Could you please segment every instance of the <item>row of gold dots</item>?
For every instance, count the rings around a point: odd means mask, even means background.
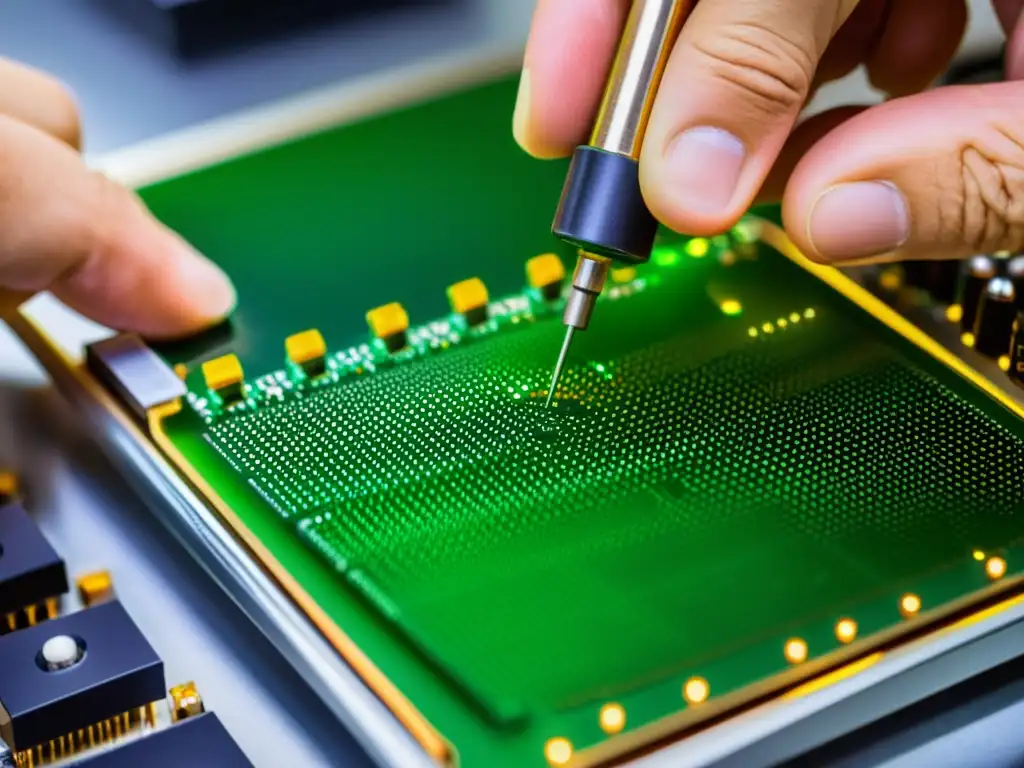
[[[598,717],[600,728],[609,735],[620,733],[626,726],[626,712],[621,704],[612,702],[601,707]],[[574,749],[572,743],[563,737],[549,739],[545,746],[545,757],[552,766],[564,766],[571,760]],[[691,677],[683,686],[682,695],[688,705],[693,706],[705,702],[710,696],[710,686],[703,677]],[[786,641],[783,648],[783,654],[788,663],[795,665],[805,662],[809,656],[808,643],[803,638],[794,637]],[[1007,573],[1007,563],[1002,557],[987,557],[982,550],[973,550],[972,557],[978,562],[984,561],[986,574],[991,580],[998,580]],[[838,620],[834,626],[834,632],[838,641],[844,645],[852,643],[857,638],[858,626],[854,619],[845,617]],[[917,616],[922,608],[921,598],[915,593],[905,593],[900,598],[898,604],[900,615],[907,620]]]
[[[789,325],[798,323],[803,319],[814,319],[816,315],[814,308],[807,308],[802,314],[798,312],[793,312],[789,315],[788,319],[784,317],[779,318],[774,322],[765,322],[759,327],[751,325],[748,329],[748,334],[751,338],[755,338],[763,334],[770,335],[774,333],[776,329],[785,330]]]

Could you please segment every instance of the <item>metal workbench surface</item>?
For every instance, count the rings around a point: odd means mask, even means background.
[[[194,679],[209,704],[259,768],[369,765],[361,750],[226,596],[220,593],[107,466],[54,393],[47,389],[44,374],[6,331],[0,327],[0,464],[12,463],[26,474],[31,508],[74,574],[102,567],[111,569],[122,601],[165,660],[171,681]],[[452,0],[330,25],[185,64],[104,9],[101,0],[5,0],[0,6],[0,54],[52,71],[77,93],[84,121],[86,156],[98,155],[230,113],[321,86],[437,55],[457,47],[502,46],[524,40],[533,3],[526,0]],[[875,757],[888,765],[992,765],[1021,750],[1020,730],[1003,725],[1024,715],[1008,700],[930,733]],[[855,76],[842,88],[824,92],[818,106],[868,95],[861,78]],[[990,14],[977,14],[971,40],[976,49],[998,38]]]

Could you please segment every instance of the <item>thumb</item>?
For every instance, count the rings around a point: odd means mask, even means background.
[[[640,179],[645,199],[653,214],[672,229],[693,234],[710,234],[728,229],[750,205],[784,145],[812,88],[817,67],[831,40],[856,7],[858,0],[700,0],[693,8],[667,64],[647,128],[640,159]]]
[[[150,337],[175,337],[193,333],[223,318],[234,307],[235,293],[222,272],[153,218],[134,194],[87,168],[73,148],[55,138],[18,120],[0,115],[0,292],[8,295],[0,304],[46,289],[74,309],[110,328],[135,331]]]
[[[786,226],[797,245],[812,259],[839,264],[865,260],[961,258],[972,254],[1021,249],[1024,244],[1024,83],[1006,83],[949,87],[885,103],[862,112],[823,137],[799,162],[785,191],[783,212]]]

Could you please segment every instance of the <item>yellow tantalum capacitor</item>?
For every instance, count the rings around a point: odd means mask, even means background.
[[[478,325],[486,321],[487,317],[488,292],[483,282],[478,278],[471,278],[451,285],[447,292],[452,311],[463,316],[469,325]]]
[[[189,682],[172,687],[169,692],[172,705],[172,715],[175,721],[182,720],[189,717],[201,714],[205,711],[205,707],[194,682]]]
[[[381,306],[369,311],[366,315],[367,322],[373,335],[382,340],[389,351],[394,352],[406,346],[409,321],[406,311],[400,303],[395,302]]]
[[[111,576],[108,571],[103,570],[86,574],[76,579],[76,584],[81,601],[87,607],[110,600],[115,596]]]
[[[638,274],[636,269],[632,267],[625,267],[612,270],[610,274],[613,282],[621,284],[629,283],[635,280]]]
[[[313,377],[318,376],[325,372],[327,348],[323,337],[317,329],[311,329],[289,336],[285,341],[286,355],[290,361],[304,370],[308,376]]]
[[[11,472],[0,471],[0,503],[10,500],[18,494],[18,486],[17,477]]]
[[[553,300],[559,298],[566,275],[565,266],[560,258],[555,253],[537,255],[526,262],[526,270],[528,283],[530,287],[540,292],[543,297],[548,300]]]
[[[215,392],[227,403],[241,398],[244,384],[244,373],[240,362],[236,355],[230,354],[203,363],[202,370],[206,386],[211,390]]]

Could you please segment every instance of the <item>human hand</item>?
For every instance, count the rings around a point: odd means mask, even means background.
[[[966,0],[700,0],[695,6],[669,61],[652,113],[641,156],[640,182],[650,211],[673,230],[703,236],[728,229],[756,201],[782,200],[785,225],[792,239],[810,258],[839,265],[869,260],[949,258],[1024,247],[1024,83],[1013,82],[1024,77],[1024,0],[992,0],[1007,35],[1006,83],[948,87],[921,93],[947,66],[961,40],[967,22]],[[539,0],[525,58],[523,82],[514,120],[515,137],[526,150],[537,157],[561,157],[586,140],[629,2],[625,0]],[[844,76],[863,63],[872,84],[892,98],[879,106],[838,108],[796,124],[800,112],[819,85]]]
[[[80,127],[74,102],[64,87],[44,74],[0,58],[0,313],[35,293],[46,289],[71,307],[103,325],[120,330],[132,330],[154,338],[187,335],[223,318],[233,307],[236,298],[232,287],[220,270],[154,219],[134,194],[86,167],[78,153]]]

